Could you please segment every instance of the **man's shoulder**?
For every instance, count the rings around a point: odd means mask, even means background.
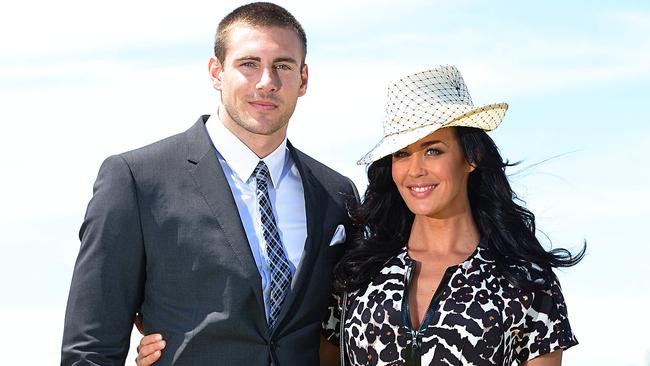
[[[309,168],[311,172],[319,178],[326,178],[327,180],[331,180],[335,182],[346,182],[350,180],[340,173],[293,146],[290,146],[295,156],[299,159],[301,164]]]
[[[204,128],[202,124],[207,116],[201,116],[198,121],[185,131],[173,135],[141,147],[118,154],[129,163],[151,163],[157,161],[168,161],[175,158],[185,160],[189,157],[191,144],[198,144],[202,141],[192,141],[204,138],[203,145],[210,145],[207,133],[201,133]]]
[[[169,155],[179,151],[182,145],[184,132],[167,137],[155,142],[118,154],[128,161],[134,161],[162,159]]]
[[[291,145],[289,146],[293,151],[294,156],[300,160],[299,163],[308,169],[315,177],[326,189],[339,193],[343,193],[358,196],[356,188],[352,180],[340,173]]]

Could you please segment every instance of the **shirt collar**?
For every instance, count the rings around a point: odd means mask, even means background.
[[[218,117],[218,112],[210,116],[206,122],[206,128],[213,143],[220,155],[224,158],[228,165],[239,177],[242,181],[247,182],[253,173],[259,161],[263,160],[268,167],[273,187],[276,188],[280,180],[285,164],[287,156],[287,138],[285,137],[281,143],[272,153],[261,159],[230,131],[223,124]]]

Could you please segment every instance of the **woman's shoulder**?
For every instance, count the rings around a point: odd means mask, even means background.
[[[404,247],[396,254],[384,262],[379,272],[371,281],[371,285],[382,285],[388,282],[392,282],[396,280],[401,280],[406,270],[408,263],[408,257],[406,247]]]
[[[512,273],[517,273],[520,278],[525,278],[535,287],[542,289],[550,289],[554,286],[559,286],[559,282],[556,275],[551,268],[545,268],[531,261],[519,261],[516,263],[504,263],[500,266],[494,250],[487,246],[479,246],[475,255],[475,259],[482,267],[484,272],[488,272],[491,276],[495,277],[504,284],[508,283],[508,287],[522,287],[507,280],[505,275],[498,270],[500,267],[507,270]]]
[[[473,259],[471,265],[480,267],[482,275],[493,295],[498,295],[506,301],[513,301],[526,308],[532,307],[535,302],[546,302],[551,301],[560,305],[564,303],[564,299],[562,295],[561,285],[555,273],[549,268],[544,268],[535,263],[522,261],[516,264],[504,264],[508,269],[510,273],[518,273],[518,278],[525,278],[532,286],[524,286],[515,283],[507,278],[499,268],[496,257],[491,249],[487,247],[479,247]]]

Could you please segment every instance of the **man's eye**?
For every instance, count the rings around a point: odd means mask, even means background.
[[[240,66],[245,67],[253,67],[256,65],[252,62],[245,62],[240,65]]]
[[[291,67],[289,65],[283,64],[279,64],[275,66],[276,69],[283,70],[291,70]]]

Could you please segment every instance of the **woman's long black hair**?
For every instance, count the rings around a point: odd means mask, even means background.
[[[483,130],[466,127],[452,127],[455,131],[466,160],[475,167],[468,180],[468,195],[472,214],[483,242],[491,248],[498,271],[513,285],[521,289],[541,289],[543,285],[531,282],[518,268],[523,263],[534,263],[542,268],[547,279],[553,279],[552,268],[574,266],[584,257],[586,244],[577,255],[572,255],[568,250],[560,248],[546,251],[536,237],[535,218],[533,213],[517,203],[518,199],[511,187],[505,172],[506,168],[513,165],[503,160],[494,142]],[[340,291],[353,291],[366,285],[378,273],[385,262],[397,254],[408,241],[415,214],[409,210],[393,182],[391,170],[392,156],[387,156],[370,165],[368,169],[368,185],[362,204],[350,214],[356,229],[347,252],[335,269],[335,288]]]

